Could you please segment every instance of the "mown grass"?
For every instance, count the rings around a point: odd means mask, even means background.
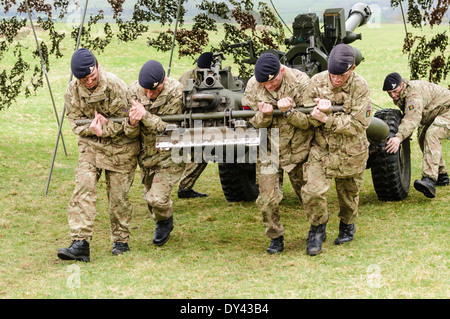
[[[208,198],[179,200],[173,192],[175,228],[168,243],[161,247],[154,247],[151,242],[154,225],[143,199],[138,171],[130,195],[134,208],[130,246],[132,251],[122,256],[112,257],[104,178],[100,179],[94,237],[91,246],[91,263],[60,261],[56,255],[57,250],[70,244],[66,211],[74,186],[74,171],[77,161],[76,138],[65,120],[63,132],[68,153],[66,157],[60,142],[48,194],[44,195],[58,129],[46,85],[30,98],[20,97],[15,105],[0,112],[0,298],[308,298],[449,298],[449,249],[448,244],[450,187],[438,188],[436,198],[431,200],[411,188],[409,196],[402,202],[379,202],[372,185],[370,170],[366,171],[361,196],[355,241],[347,245],[336,246],[332,243],[338,232],[337,201],[334,186],[329,193],[330,220],[327,227],[328,237],[321,255],[310,257],[305,254],[306,236],[310,226],[287,178],[284,187],[284,197],[281,206],[282,221],[286,229],[284,254],[272,256],[264,252],[269,242],[264,233],[260,213],[254,203],[228,203],[222,193],[216,164],[210,164],[197,183],[195,189],[209,194]],[[407,57],[401,53],[404,31],[402,25],[381,25],[381,29],[362,27],[363,40],[354,44],[363,51],[366,61],[356,70],[369,82],[374,103],[387,108],[394,107],[381,88],[384,77],[395,70],[408,78]],[[120,76],[127,84],[135,80],[142,64],[149,59],[158,59],[167,67],[170,55],[149,48],[142,39],[126,44],[115,41],[98,58],[104,68]],[[51,60],[50,81],[60,115],[62,111],[63,97],[70,73],[69,66],[73,43],[66,41],[63,46],[64,58]],[[412,181],[421,177],[421,154],[414,135],[412,143]],[[192,61],[175,55],[170,76],[176,78],[192,67]],[[450,147],[448,140],[443,142],[444,158],[449,159]],[[33,49],[34,41],[29,33],[24,40]],[[212,40],[220,39],[220,31]]]

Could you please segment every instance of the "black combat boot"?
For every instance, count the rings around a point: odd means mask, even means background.
[[[314,256],[321,253],[322,249],[322,244],[326,239],[326,223],[316,226],[312,225],[308,233],[307,240],[306,254],[309,255]]]
[[[422,177],[422,179],[420,180],[416,180],[414,183],[414,188],[419,191],[423,193],[426,197],[430,198],[434,198],[435,196],[435,190],[436,182],[432,179],[428,177]]]
[[[178,198],[194,198],[203,197],[207,197],[208,195],[204,193],[200,193],[195,191],[192,189],[186,190],[178,189]]]
[[[90,261],[90,256],[89,243],[85,240],[74,240],[69,248],[60,248],[58,251],[58,256],[60,259],[67,260],[74,260],[88,262]]]
[[[173,227],[173,216],[172,216],[166,220],[162,221],[156,222],[156,226],[155,231],[153,238],[153,243],[157,246],[161,246],[167,242],[170,236],[170,232],[172,231]]]
[[[337,245],[343,244],[352,241],[353,239],[354,234],[356,230],[356,227],[354,223],[350,224],[346,224],[340,220],[339,229],[339,234],[337,238],[335,239],[334,244]]]
[[[115,242],[113,243],[113,247],[112,254],[115,255],[120,255],[128,251],[130,251],[129,245],[127,243],[119,242]]]
[[[284,245],[283,240],[284,242],[284,236],[282,235],[276,238],[271,238],[271,242],[268,248],[267,247],[267,252],[270,254],[281,253],[284,249]]]
[[[450,182],[450,181],[449,177],[447,173],[443,173],[438,175],[438,178],[436,182],[436,186],[448,186]]]

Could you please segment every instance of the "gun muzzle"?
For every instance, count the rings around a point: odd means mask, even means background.
[[[357,28],[361,26],[362,26],[368,22],[370,18],[372,13],[370,8],[367,4],[361,3],[356,3],[351,9],[349,13],[349,16],[345,23],[345,27],[347,32],[349,31],[353,31]]]

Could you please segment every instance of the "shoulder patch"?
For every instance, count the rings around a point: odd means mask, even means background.
[[[369,104],[366,109],[366,117],[371,117],[371,111],[372,109],[370,104]]]

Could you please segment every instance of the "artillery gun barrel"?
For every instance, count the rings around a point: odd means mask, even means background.
[[[363,3],[356,3],[352,8],[349,13],[349,16],[345,23],[345,27],[347,32],[349,31],[353,31],[357,28],[367,23],[371,16],[371,10],[369,6]]]

